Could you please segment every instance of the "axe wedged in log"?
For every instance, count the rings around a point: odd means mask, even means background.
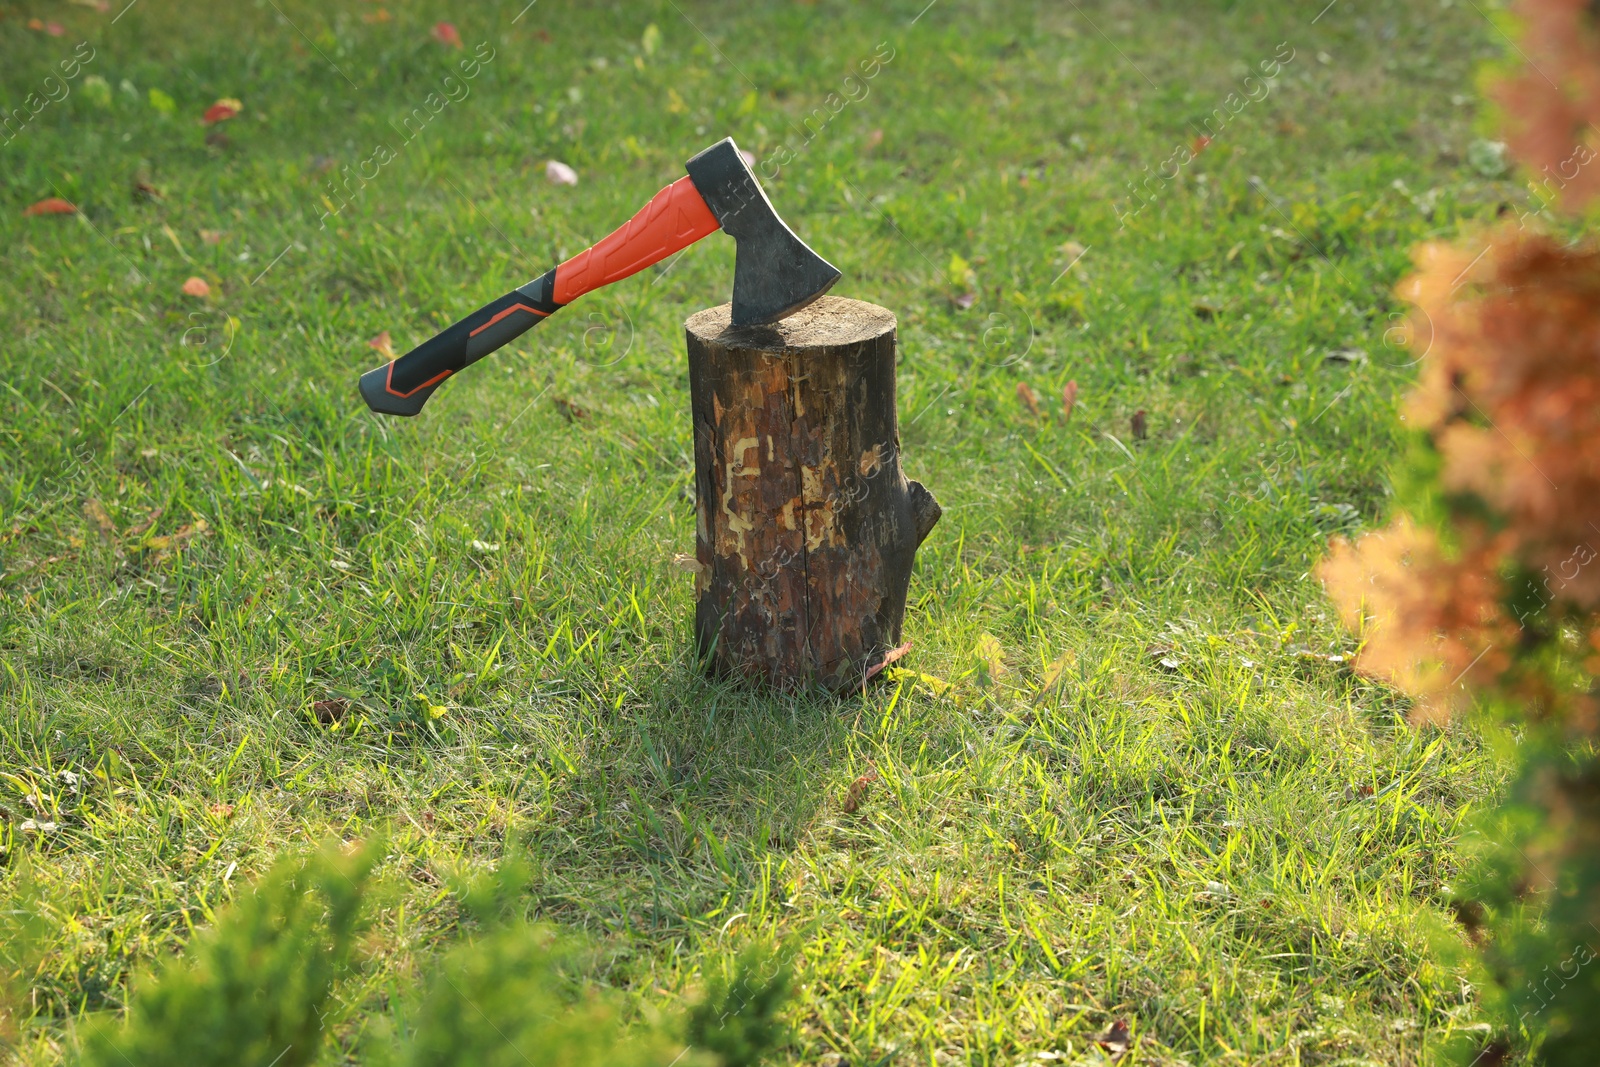
[[[359,381],[362,395],[373,412],[406,416],[417,415],[436,388],[449,376],[498,349],[584,293],[632,275],[721,228],[736,240],[736,261],[731,312],[733,326],[772,323],[817,300],[840,278],[840,272],[801,241],[780,219],[731,138],[726,138],[687,161],[688,175],[665,187],[623,227],[536,279],[487,304],[398,359],[364,374]]]

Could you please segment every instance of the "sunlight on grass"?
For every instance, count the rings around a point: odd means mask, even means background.
[[[1329,537],[1379,520],[1403,427],[1392,412],[1416,357],[1393,342],[1408,247],[1527,195],[1470,167],[1472,70],[1500,41],[1471,6],[1278,5],[1261,2],[1017,4],[449,4],[462,48],[431,32],[441,12],[416,2],[188,6],[145,0],[129,10],[14,2],[0,23],[0,87],[16,107],[86,39],[95,58],[0,149],[0,303],[10,340],[0,360],[0,791],[8,866],[27,853],[36,889],[0,882],[7,907],[44,916],[23,971],[22,1061],[58,1063],[83,1017],[123,1005],[129,971],[174,951],[280,854],[387,833],[377,873],[395,892],[341,983],[331,1064],[386,1027],[387,989],[416,982],[456,940],[458,879],[497,863],[509,834],[529,844],[529,915],[593,939],[596,976],[646,1011],[683,1006],[754,939],[799,947],[791,1064],[1098,1062],[1097,1038],[1126,1018],[1143,1063],[1420,1063],[1476,1021],[1470,992],[1431,950],[1465,818],[1501,781],[1491,744],[1469,728],[1411,731],[1399,698],[1349,673],[1351,647],[1309,573]],[[906,628],[914,651],[863,697],[768,696],[704,678],[690,654],[691,581],[670,560],[693,547],[692,448],[681,322],[729,294],[733,243],[715,234],[672,261],[589,298],[443,387],[419,420],[377,420],[355,392],[381,330],[399,351],[602,236],[726,134],[780,168],[766,189],[794,230],[845,272],[835,292],[884,304],[899,316],[903,462],[947,508],[917,561]],[[405,120],[449,79],[464,87],[424,125]],[[1229,100],[1277,56],[1271,90],[1234,111]],[[827,102],[874,55],[881,67],[842,108]],[[857,810],[844,812],[846,787],[871,770]],[[201,124],[219,99],[240,102],[238,115]],[[79,213],[25,215],[53,195]],[[546,178],[551,159],[573,168],[575,186]],[[1182,146],[1193,160],[1153,180]]]

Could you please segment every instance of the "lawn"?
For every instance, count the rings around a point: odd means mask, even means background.
[[[22,985],[20,1062],[53,1063],[70,1054],[76,1020],[123,1005],[131,971],[174,950],[283,853],[384,834],[389,895],[333,1017],[325,1062],[354,1062],[396,993],[461,936],[456,887],[522,841],[534,865],[526,911],[594,945],[593,977],[648,1010],[676,1008],[750,942],[788,941],[800,950],[788,1064],[1099,1063],[1098,1036],[1127,1019],[1139,1064],[1423,1064],[1480,1022],[1470,991],[1440,949],[1461,840],[1505,774],[1491,737],[1476,729],[1413,730],[1398,695],[1349,673],[1352,649],[1311,572],[1329,539],[1385,517],[1387,466],[1408,444],[1395,404],[1415,371],[1396,331],[1410,249],[1530,202],[1481,146],[1475,72],[1506,47],[1480,5],[1171,0],[734,3],[316,2],[76,4],[0,3],[0,106],[20,110],[0,154],[0,765],[4,910],[43,918]],[[884,304],[900,319],[899,406],[904,465],[946,508],[912,576],[905,660],[861,696],[774,695],[705,678],[691,652],[692,579],[672,558],[693,551],[692,446],[682,320],[728,297],[734,247],[721,235],[580,303],[445,386],[414,421],[370,416],[355,389],[383,330],[404,350],[609,232],[711,142],[729,134],[779,172],[765,186],[784,218],[845,274],[834,292]],[[25,215],[49,196],[80,206],[77,215]],[[201,116],[226,97],[243,110],[207,126]],[[548,160],[574,168],[576,186],[548,180]],[[846,787],[877,774],[854,812]]]

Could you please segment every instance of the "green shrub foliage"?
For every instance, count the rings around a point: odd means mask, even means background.
[[[688,1037],[693,1044],[718,1056],[725,1067],[753,1067],[770,1048],[782,1043],[786,1035],[778,1013],[787,994],[791,970],[787,958],[752,947],[738,958],[732,980],[715,977],[711,981],[706,998],[691,1011],[688,1021]]]
[[[81,1061],[89,1067],[180,1067],[237,1067],[240,1063],[296,1067],[312,1062],[321,1047],[324,1015],[336,980],[344,969],[361,922],[361,905],[373,858],[371,849],[350,856],[333,847],[311,858],[281,860],[253,892],[241,895],[212,928],[197,935],[185,955],[136,980],[125,1021],[92,1027]]]
[[[637,1034],[625,1034],[612,1004],[592,993],[575,997],[564,987],[561,970],[562,955],[548,932],[524,925],[512,925],[454,949],[441,962],[423,994],[414,1029],[395,1059],[408,1067],[526,1067],[530,1064],[566,1067],[643,1067],[668,1064],[684,1050],[684,1043],[659,1030],[641,1026]],[[714,1064],[713,1060],[684,1056],[678,1064]]]
[[[732,979],[713,979],[708,996],[683,1018],[627,1020],[620,1001],[581,981],[578,957],[550,931],[515,918],[522,868],[513,855],[498,874],[463,887],[458,895],[467,939],[423,967],[420,986],[401,995],[386,1031],[364,1041],[360,1059],[377,1067],[754,1067],[785,1038],[778,1014],[788,987],[789,963],[779,956],[749,950],[737,959]],[[331,1001],[360,932],[375,850],[352,855],[332,848],[308,859],[284,860],[192,942],[187,952],[135,980],[126,1019],[90,1026],[79,1061],[87,1067],[202,1067],[247,1064],[294,1067],[314,1062],[324,1046]]]

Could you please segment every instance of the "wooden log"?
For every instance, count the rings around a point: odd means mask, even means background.
[[[697,504],[695,641],[713,673],[741,675],[785,688],[820,685],[839,691],[858,687],[899,649],[913,555],[942,513],[931,492],[902,474],[895,402],[896,320],[889,310],[857,300],[828,296],[771,326],[732,328],[728,304],[701,311],[685,322],[694,428]]]

